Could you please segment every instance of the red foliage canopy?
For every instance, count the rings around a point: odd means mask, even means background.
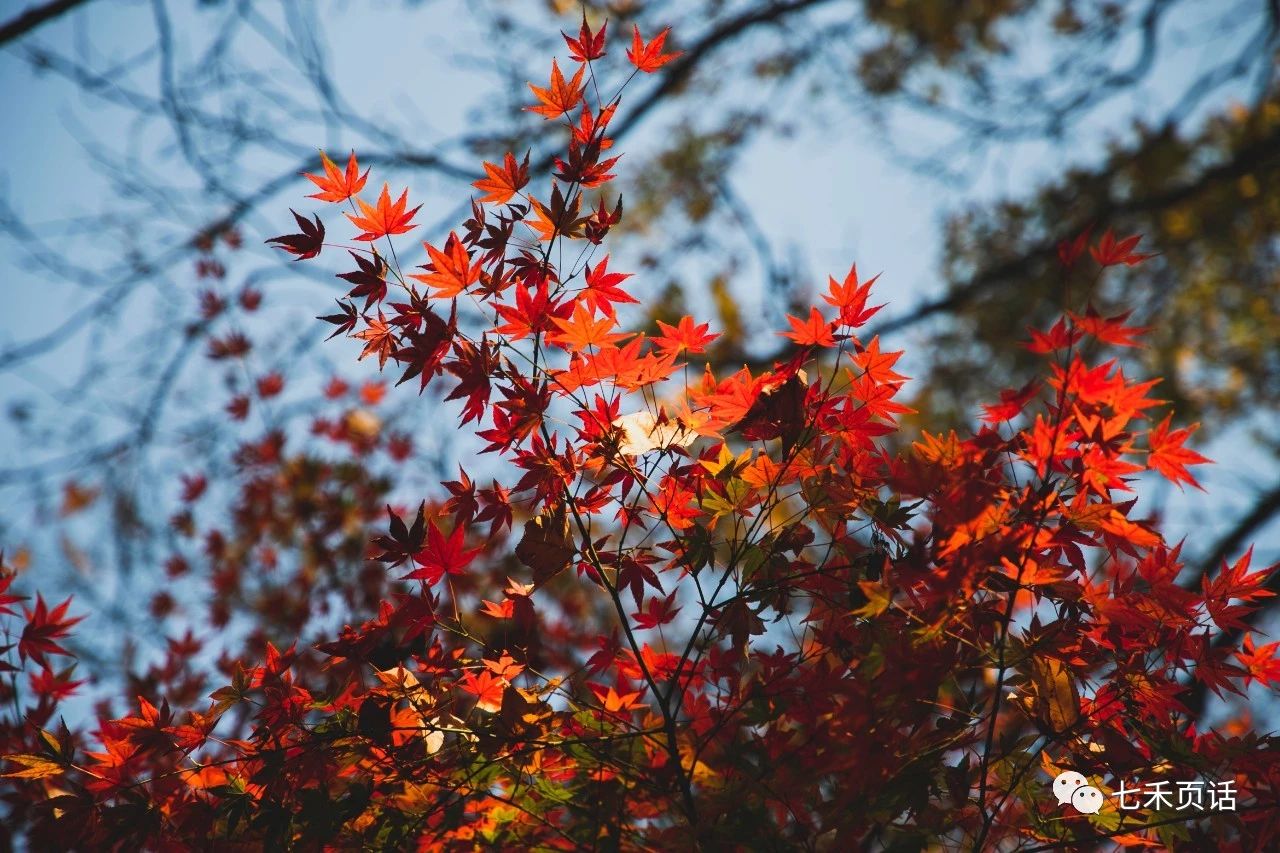
[[[623,329],[618,307],[637,300],[598,247],[623,213],[610,192],[609,126],[622,92],[603,98],[592,65],[607,45],[583,23],[567,78],[556,61],[532,111],[561,121],[568,143],[542,203],[528,193],[528,157],[487,164],[470,220],[429,253],[424,274],[402,272],[390,238],[414,229],[405,191],[366,203],[356,155],[342,172],[325,156],[313,199],[350,205],[357,270],[339,276],[355,286],[328,323],[424,389],[438,389],[496,461],[473,463],[414,515],[392,509],[386,534],[366,538],[390,486],[369,471],[375,451],[403,466],[412,443],[385,433],[375,412],[383,387],[369,384],[357,402],[338,380],[325,393],[345,410],[312,429],[349,451],[340,462],[296,453],[280,431],[246,441],[236,456],[239,493],[228,527],[205,530],[202,557],[212,568],[214,625],[226,625],[242,607],[264,619],[243,656],[222,658],[225,681],[203,706],[194,659],[205,638],[170,638],[166,659],[136,681],[137,709],[78,731],[53,723],[79,683],[54,665],[73,622],[66,604],[15,611],[9,576],[0,582],[0,611],[11,623],[3,741],[8,825],[37,848],[352,847],[451,849],[862,849],[867,847],[1027,849],[1114,843],[1257,849],[1278,843],[1279,741],[1241,721],[1197,731],[1179,699],[1195,680],[1222,694],[1280,683],[1275,642],[1228,650],[1212,643],[1269,593],[1247,556],[1192,591],[1178,586],[1179,555],[1129,497],[1144,470],[1195,486],[1189,429],[1151,423],[1151,383],[1131,381],[1107,349],[1134,344],[1141,330],[1072,304],[1050,331],[1031,330],[1044,374],[999,395],[970,435],[923,433],[900,454],[886,449],[904,412],[896,354],[862,338],[872,286],[852,270],[785,331],[795,356],[764,371],[697,369],[715,335],[689,316],[653,335]],[[1118,801],[1114,794],[1135,781],[1206,786],[1220,795],[1194,810]],[[1065,245],[1063,276],[1083,275],[1085,248],[1099,265],[1141,263],[1137,238]],[[322,643],[296,643],[312,611],[335,592],[351,611],[370,614]],[[1066,768],[1081,773],[1106,801],[1094,815],[1058,803],[1051,780]],[[319,217],[296,219],[302,233],[273,239],[302,260],[327,249]],[[636,32],[628,55],[639,71],[656,72],[677,55]],[[255,586],[254,576],[288,570],[287,583]],[[195,517],[184,509],[174,528],[194,538]]]

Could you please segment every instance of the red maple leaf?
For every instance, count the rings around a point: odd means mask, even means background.
[[[295,261],[314,258],[322,251],[325,235],[325,227],[316,214],[313,221],[309,220],[290,209],[300,229],[300,233],[276,236],[267,240],[267,244],[276,243],[276,247],[296,256]]]
[[[462,574],[464,570],[483,549],[477,548],[468,550],[464,548],[465,529],[464,525],[455,525],[447,539],[433,521],[428,528],[426,547],[412,557],[419,568],[407,575],[403,579],[422,579],[432,586],[447,574]]]
[[[593,34],[587,22],[585,12],[578,37],[575,39],[562,32],[563,37],[570,50],[570,55],[576,62],[584,63],[599,59],[605,55],[605,45],[608,22],[604,23],[598,33]]]
[[[71,596],[51,611],[41,597],[38,593],[34,609],[23,608],[26,624],[18,642],[18,653],[21,658],[30,659],[43,666],[47,665],[45,655],[52,655],[70,655],[57,641],[68,636],[71,627],[81,621],[84,617],[68,619],[64,618],[71,602]]]
[[[829,277],[829,293],[822,296],[825,301],[839,310],[838,322],[853,328],[861,327],[884,306],[866,307],[870,292],[878,277],[878,275],[859,284],[856,263],[842,282],[837,282],[833,277]]]
[[[1169,432],[1171,413],[1158,426],[1151,430],[1148,436],[1149,453],[1148,466],[1164,475],[1169,481],[1180,486],[1185,482],[1198,489],[1204,489],[1186,469],[1187,465],[1205,464],[1211,461],[1205,456],[1182,446],[1198,427],[1198,424]]]
[[[681,55],[681,52],[663,53],[665,42],[670,31],[669,27],[665,28],[647,44],[643,41],[637,25],[633,25],[633,38],[632,47],[626,51],[627,56],[638,70],[651,74]]]
[[[638,304],[638,300],[617,286],[630,277],[629,273],[608,272],[609,255],[606,255],[594,268],[588,264],[585,268],[585,287],[579,296],[590,311],[598,310],[607,315],[614,314],[613,303]]]
[[[1267,686],[1280,683],[1280,657],[1276,656],[1280,648],[1280,641],[1276,641],[1259,648],[1254,646],[1252,631],[1245,635],[1242,650],[1235,653],[1236,658],[1245,666],[1249,673],[1245,680],[1246,685],[1256,680]]]
[[[1123,263],[1128,266],[1134,266],[1155,255],[1136,253],[1132,251],[1141,239],[1141,235],[1134,235],[1117,241],[1112,230],[1108,229],[1100,240],[1098,244],[1090,249],[1091,256],[1102,266],[1109,266]]]

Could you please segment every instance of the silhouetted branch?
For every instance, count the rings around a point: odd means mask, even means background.
[[[79,6],[86,4],[90,0],[54,0],[39,6],[33,6],[9,21],[0,25],[0,46],[17,39],[47,22]]]

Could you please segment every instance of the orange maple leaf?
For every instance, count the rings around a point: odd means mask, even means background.
[[[488,177],[475,181],[472,185],[486,194],[479,200],[483,203],[505,204],[529,182],[529,153],[525,155],[523,162],[518,163],[512,154],[508,152],[504,156],[502,167],[485,161],[482,165]]]
[[[682,317],[674,327],[659,320],[658,325],[663,335],[651,339],[663,354],[674,357],[683,352],[698,354],[704,352],[707,346],[721,335],[714,333],[708,333],[709,324],[705,323],[695,326],[692,318],[686,315]]]
[[[478,676],[474,673],[469,671],[465,673],[459,686],[465,691],[477,697],[477,708],[486,712],[495,713],[501,708],[503,693],[507,685],[506,681],[494,675],[486,669],[481,671]]]
[[[406,212],[407,200],[407,188],[393,204],[389,197],[388,186],[385,182],[375,208],[369,205],[360,198],[354,199],[364,215],[360,216],[350,213],[344,214],[358,227],[364,232],[353,239],[360,241],[373,241],[385,236],[406,233],[416,226],[411,221],[421,205]]]
[[[438,291],[433,295],[439,298],[453,297],[465,291],[467,287],[479,280],[483,261],[471,263],[470,254],[455,233],[451,232],[442,251],[427,243],[423,244],[430,258],[430,264],[423,266],[427,274],[410,274],[411,278],[422,282]]]
[[[879,346],[879,339],[876,335],[863,350],[854,356],[854,363],[863,370],[864,374],[879,384],[905,381],[908,377],[895,372],[892,368],[902,355],[901,351],[881,353]]]
[[[554,119],[572,110],[582,98],[585,88],[581,83],[585,67],[581,65],[568,85],[554,58],[549,88],[542,88],[529,83],[529,87],[541,103],[525,108],[542,115],[549,119]]]
[[[322,177],[304,172],[304,176],[320,188],[321,192],[307,196],[328,202],[342,202],[359,193],[367,181],[368,168],[362,176],[359,172],[355,153],[352,151],[344,173],[339,171],[338,166],[321,150],[322,165],[325,173]]]
[[[366,344],[358,360],[362,360],[368,356],[374,354],[378,356],[380,370],[384,366],[396,343],[395,331],[389,324],[380,310],[377,319],[365,318],[369,327],[353,336],[359,339],[365,340]]]
[[[637,25],[633,25],[633,38],[632,47],[626,51],[628,57],[638,70],[648,73],[652,73],[681,55],[681,52],[663,53],[665,41],[670,31],[669,27],[664,29],[646,45],[642,39]]]
[[[617,318],[608,314],[599,320],[595,320],[593,312],[580,303],[575,305],[572,316],[567,320],[552,316],[552,321],[561,329],[560,333],[549,336],[551,342],[563,344],[571,351],[583,350],[590,346],[602,347],[626,338],[629,334],[609,332],[617,325]]]
[[[832,347],[836,345],[831,330],[831,325],[816,308],[811,307],[808,319],[804,320],[788,315],[787,319],[793,329],[789,332],[778,332],[778,335],[787,337],[801,345],[815,345],[825,347]]]

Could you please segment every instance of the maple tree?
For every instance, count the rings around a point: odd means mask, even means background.
[[[358,269],[337,275],[353,287],[325,321],[407,382],[458,403],[460,426],[471,425],[481,456],[413,510],[390,505],[391,482],[369,473],[374,454],[403,466],[412,442],[383,431],[374,412],[386,388],[373,378],[355,394],[337,378],[325,393],[342,412],[312,424],[341,451],[327,456],[291,452],[279,429],[245,441],[236,453],[240,487],[229,519],[202,532],[203,556],[214,565],[211,623],[225,628],[245,606],[265,620],[214,665],[223,680],[209,695],[197,636],[173,637],[120,716],[104,705],[95,728],[70,728],[59,719],[79,688],[63,642],[78,620],[70,603],[21,605],[6,569],[0,587],[7,714],[0,725],[9,826],[39,848],[182,848],[219,843],[274,847],[737,849],[1050,849],[1099,843],[1261,849],[1280,838],[1280,740],[1241,721],[1199,731],[1179,699],[1197,682],[1220,694],[1280,686],[1275,643],[1214,644],[1265,600],[1275,567],[1255,569],[1248,554],[1188,591],[1178,585],[1181,545],[1166,542],[1132,497],[1144,471],[1196,487],[1190,428],[1173,430],[1152,382],[1128,379],[1113,349],[1137,346],[1143,330],[1068,300],[1056,325],[1028,331],[1041,374],[997,395],[971,432],[921,433],[904,453],[889,452],[885,437],[902,433],[900,354],[864,337],[875,280],[850,273],[829,280],[822,304],[788,318],[792,354],[765,370],[716,371],[701,357],[717,336],[693,317],[628,332],[617,307],[638,301],[599,249],[623,213],[611,190],[610,124],[625,102],[592,67],[610,46],[585,24],[567,41],[576,68],[567,80],[557,60],[533,107],[567,139],[542,204],[529,191],[528,159],[486,163],[469,219],[428,254],[422,273],[402,271],[392,238],[415,229],[406,188],[393,203],[387,183],[371,206],[355,152],[342,172],[324,155],[313,199],[350,206],[351,244],[329,244],[319,214],[293,216],[301,232],[270,239],[301,262],[345,250]],[[1240,804],[1231,812],[1106,808],[1091,816],[1061,811],[1047,784],[1060,767],[1083,772],[1109,793],[1132,779],[1230,781]],[[1137,238],[1111,234],[1063,245],[1060,268],[1067,297],[1113,266],[1143,263]],[[654,72],[676,56],[635,29],[628,56],[636,73]],[[281,392],[284,377],[267,373],[231,405],[236,418]],[[334,597],[354,620],[316,642],[302,635]],[[230,358],[250,344],[227,337],[210,357]],[[185,503],[200,501],[208,482],[184,481]],[[185,509],[172,526],[194,538],[195,512]],[[291,571],[288,584],[258,584],[260,572]],[[363,537],[376,518],[387,533]]]

